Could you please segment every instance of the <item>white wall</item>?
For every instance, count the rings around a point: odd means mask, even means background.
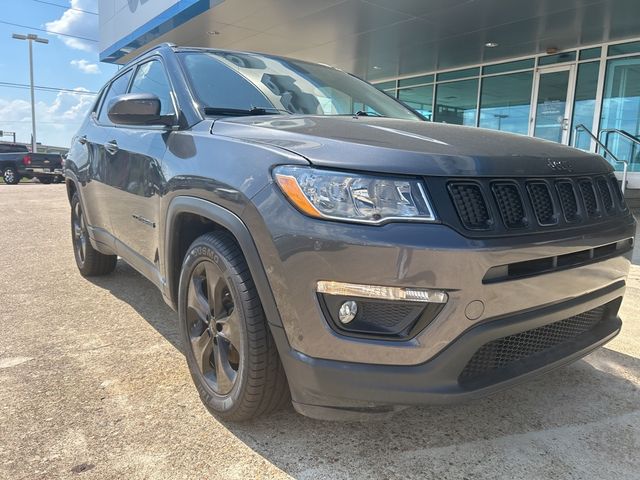
[[[104,51],[161,13],[175,4],[179,3],[180,0],[99,0],[100,49],[100,51]]]

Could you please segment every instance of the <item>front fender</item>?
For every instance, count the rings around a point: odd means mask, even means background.
[[[260,298],[268,322],[274,326],[282,327],[281,319],[259,254],[252,236],[247,227],[239,217],[231,211],[212,202],[195,197],[187,196],[177,196],[171,200],[164,220],[165,224],[159,229],[164,232],[164,263],[166,273],[165,292],[165,298],[175,310],[178,302],[176,297],[178,276],[174,274],[176,270],[177,252],[178,247],[175,234],[176,220],[181,213],[188,213],[198,215],[215,223],[229,231],[235,238],[243,252]]]

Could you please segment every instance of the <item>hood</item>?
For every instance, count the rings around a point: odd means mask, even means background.
[[[212,130],[213,134],[276,146],[303,156],[316,166],[386,173],[416,175],[462,176],[561,176],[610,172],[612,168],[602,157],[548,141],[490,130],[437,123],[369,117],[331,116],[274,116],[232,118],[215,120]]]

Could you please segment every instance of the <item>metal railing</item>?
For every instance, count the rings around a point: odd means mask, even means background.
[[[632,143],[631,148],[630,160],[634,158],[634,153],[637,146],[640,145],[640,138],[637,137],[624,130],[612,128],[607,129],[600,130],[600,136],[604,133],[604,143],[609,146],[609,140],[610,134],[616,134],[629,141]]]
[[[583,124],[579,124],[574,127],[574,132],[572,146],[575,147],[579,131],[585,131],[596,144],[596,154],[599,146],[615,163],[623,163],[623,168],[622,183],[621,188],[623,195],[626,188],[629,163],[627,160],[621,160],[617,158],[606,145]],[[600,132],[606,134],[606,141],[608,141],[609,134],[614,132],[620,134],[624,137],[636,142],[640,145],[640,140],[621,130],[615,129],[605,129]]]

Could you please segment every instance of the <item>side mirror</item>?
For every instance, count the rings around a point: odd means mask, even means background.
[[[161,100],[155,95],[142,93],[140,94],[125,94],[114,97],[108,104],[108,117],[114,124],[121,125],[132,125],[147,126],[158,125],[171,126],[176,124],[176,119],[175,115],[161,115]]]

